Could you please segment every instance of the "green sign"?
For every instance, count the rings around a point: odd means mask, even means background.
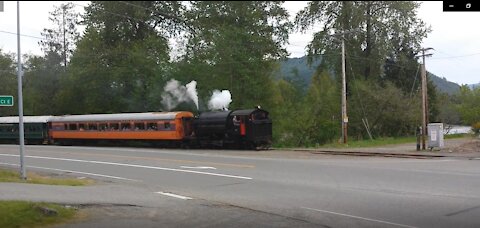
[[[4,95],[0,95],[0,106],[13,106],[14,104],[13,96]]]

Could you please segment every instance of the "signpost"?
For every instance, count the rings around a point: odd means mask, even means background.
[[[22,75],[22,64],[21,60],[20,37],[20,18],[19,1],[17,1],[17,50],[18,48],[17,55],[18,60],[17,67],[18,89],[18,100],[19,122],[19,132],[20,154],[20,168],[21,178],[26,181],[26,169],[24,163],[24,152],[25,148],[24,143],[24,131],[23,114],[23,110]]]
[[[0,106],[13,106],[14,104],[13,96],[5,95],[0,95]]]
[[[19,132],[20,154],[20,170],[21,178],[25,180],[26,178],[26,169],[24,165],[24,133],[23,112],[22,77],[22,64],[21,60],[20,37],[20,18],[19,1],[17,1],[17,56],[18,60],[17,65],[18,92],[18,100],[19,122]],[[0,101],[0,106],[13,106],[13,96],[1,96]],[[0,12],[4,11],[3,10],[4,2],[0,0]],[[1,105],[1,101],[5,103],[5,105]]]

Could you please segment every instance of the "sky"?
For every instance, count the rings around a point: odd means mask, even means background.
[[[441,1],[431,1],[421,3],[418,13],[419,18],[432,28],[432,32],[424,40],[422,46],[434,48],[430,53],[434,55],[426,59],[426,69],[438,76],[459,84],[473,84],[480,83],[480,29],[477,24],[480,19],[480,12],[443,12],[443,6]],[[48,20],[49,12],[53,11],[54,7],[67,2],[57,1],[34,2],[30,1],[20,1],[20,34],[25,35],[21,37],[21,54],[43,54],[38,44],[43,28],[52,27],[52,23]],[[8,1],[4,3],[4,12],[0,12],[0,48],[4,52],[17,54],[17,13],[16,2]],[[305,47],[310,40],[318,27],[304,33],[297,32],[290,34],[289,44],[287,48],[291,57],[300,57],[305,55]],[[284,6],[290,12],[292,20],[297,12],[306,6],[308,2],[287,1]],[[88,1],[78,1],[74,2],[78,12],[83,12],[83,6],[88,5]]]

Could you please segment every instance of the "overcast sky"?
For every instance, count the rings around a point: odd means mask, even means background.
[[[480,30],[478,26],[480,19],[480,12],[443,12],[443,6],[441,1],[434,2],[423,2],[418,13],[419,17],[432,27],[432,31],[424,41],[423,47],[434,47],[433,56],[426,60],[427,70],[450,81],[460,84],[472,84],[480,82]],[[55,5],[67,2],[37,2],[20,2],[20,23],[21,29],[20,33],[31,37],[21,36],[21,52],[40,55],[41,51],[38,42],[41,37],[40,33],[44,28],[53,26],[48,20],[49,12],[53,11]],[[17,31],[16,2],[4,2],[4,12],[0,12],[0,47],[4,52],[17,53],[17,39],[15,35]],[[312,38],[313,30],[304,34],[298,33],[290,34],[290,44],[286,49],[291,53],[289,57],[300,57],[305,55],[305,46]],[[306,6],[306,2],[286,2],[285,6],[289,11],[293,15],[301,9]],[[89,2],[74,2],[78,11],[83,12],[82,6],[86,6]]]

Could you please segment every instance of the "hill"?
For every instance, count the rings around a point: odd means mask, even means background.
[[[432,80],[436,87],[438,91],[440,91],[446,93],[450,95],[454,94],[458,92],[461,86],[453,82],[448,81],[445,77],[441,78],[429,72],[428,73],[428,77]]]
[[[307,63],[307,56],[297,58],[289,58],[286,60],[281,62],[279,72],[275,76],[276,79],[283,78],[288,81],[295,83],[301,86],[306,89],[310,83],[312,75],[314,74],[316,68],[321,62],[321,58],[320,58],[313,62],[310,67]],[[433,82],[436,86],[438,91],[446,93],[451,95],[458,92],[460,87],[458,84],[449,81],[444,78],[441,78],[429,72],[428,71],[428,76]],[[480,86],[478,83],[477,86]]]
[[[279,72],[275,75],[277,79],[282,78],[290,82],[296,83],[302,86],[302,88],[307,88],[310,83],[312,75],[313,75],[316,69],[321,62],[321,57],[313,62],[309,67],[306,56],[299,58],[289,58],[286,60],[281,62]]]
[[[476,83],[478,84],[470,84],[469,87],[473,89],[476,88],[480,87],[480,83]]]

